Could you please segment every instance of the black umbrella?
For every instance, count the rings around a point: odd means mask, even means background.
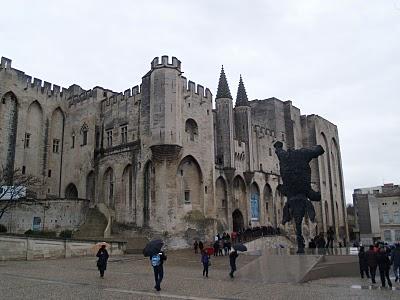
[[[159,240],[154,240],[149,242],[145,247],[143,250],[143,255],[146,257],[150,257],[159,253],[160,252],[163,245],[164,244],[163,241],[158,239]]]
[[[247,247],[241,243],[239,243],[234,245],[233,244],[233,248],[238,251],[245,252],[243,251],[247,251]]]

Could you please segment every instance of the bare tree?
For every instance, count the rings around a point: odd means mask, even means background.
[[[27,175],[22,173],[20,169],[17,169],[13,171],[6,170],[5,168],[1,168],[0,173],[0,220],[6,212],[15,207],[19,205],[29,205],[33,204],[37,201],[36,194],[33,189],[40,183],[39,179],[32,175]]]

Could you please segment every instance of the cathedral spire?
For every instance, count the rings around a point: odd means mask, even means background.
[[[216,99],[221,98],[227,98],[232,99],[232,98],[228,84],[225,74],[223,66],[222,66],[220,75],[218,87],[217,92]]]
[[[248,98],[247,95],[242,78],[241,74],[240,77],[240,78],[237,95],[235,107],[241,106],[249,106]]]

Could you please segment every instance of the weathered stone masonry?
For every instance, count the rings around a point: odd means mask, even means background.
[[[285,198],[276,190],[280,180],[278,161],[271,145],[279,139],[287,147],[298,148],[321,144],[327,153],[312,164],[314,188],[322,193],[322,203],[314,203],[317,213],[317,225],[305,224],[305,235],[319,231],[326,232],[329,226],[334,226],[338,239],[345,239],[347,235],[345,203],[340,151],[337,126],[316,115],[305,116],[289,101],[281,101],[275,98],[249,101],[241,77],[235,105],[232,98],[224,70],[222,68],[214,109],[211,91],[183,77],[179,59],[163,56],[152,61],[150,71],[143,76],[141,84],[121,93],[98,87],[89,90],[73,85],[66,89],[30,76],[11,67],[11,60],[2,57],[0,67],[0,165],[21,169],[40,178],[42,183],[37,192],[42,200],[50,197],[89,199],[92,206],[103,202],[112,214],[114,222],[148,228],[155,232],[164,233],[185,238],[219,230],[237,230],[243,227],[266,225],[280,226]],[[285,228],[291,233],[291,225]],[[191,219],[196,214],[197,222]]]

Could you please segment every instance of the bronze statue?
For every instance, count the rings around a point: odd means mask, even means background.
[[[311,169],[309,164],[312,159],[316,158],[324,153],[324,149],[319,145],[313,147],[309,149],[303,148],[295,150],[290,149],[286,151],[282,149],[283,143],[278,141],[274,145],[280,164],[280,171],[283,184],[277,187],[280,192],[287,197],[287,201],[283,209],[283,214],[282,225],[294,219],[296,228],[296,234],[298,246],[298,253],[304,253],[304,239],[302,235],[302,223],[303,219],[306,214],[313,223],[315,220],[315,209],[310,201],[320,201],[321,197],[320,193],[315,191],[311,188]]]

